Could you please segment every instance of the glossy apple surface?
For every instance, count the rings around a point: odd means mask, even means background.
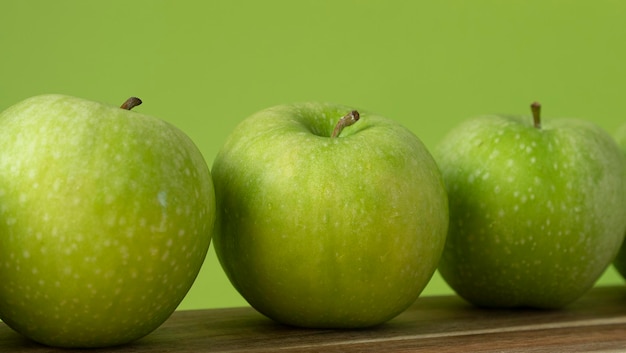
[[[126,343],[148,334],[169,317],[190,288],[202,264],[209,246],[214,216],[214,193],[209,170],[199,151],[185,134],[166,122],[132,111],[72,97],[59,95],[44,95],[27,99],[5,110],[0,116],[0,317],[6,324],[27,337],[47,345],[66,347],[100,347]]]
[[[407,129],[388,119],[362,111],[357,122],[343,129],[337,137],[331,137],[338,121],[353,109],[345,106],[312,103],[277,106],[258,112],[242,122],[233,132],[214,161],[212,169],[216,189],[217,215],[214,243],[219,260],[233,285],[254,308],[276,321],[291,325],[313,327],[354,328],[379,324],[397,315],[414,302],[433,274],[442,251],[448,222],[447,200],[440,173],[432,157],[417,137]]]

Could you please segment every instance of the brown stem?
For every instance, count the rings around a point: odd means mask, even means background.
[[[119,107],[126,110],[130,110],[135,107],[141,104],[142,104],[142,100],[136,97],[130,97]]]
[[[541,107],[540,103],[536,102],[533,102],[530,107],[532,112],[534,125],[535,128],[540,129],[541,127],[541,117],[540,115],[541,111]]]
[[[344,128],[352,125],[357,122],[360,118],[360,115],[357,110],[353,110],[340,119],[336,125],[332,133],[331,138],[334,138],[338,137]]]

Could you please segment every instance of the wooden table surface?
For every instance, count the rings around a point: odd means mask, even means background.
[[[248,308],[177,311],[158,329],[146,337],[126,346],[108,349],[88,350],[92,352],[116,351],[121,353],[190,352],[259,352],[263,351],[310,352],[553,352],[626,351],[626,287],[595,287],[589,293],[566,309],[550,311],[532,310],[489,310],[474,308],[456,296],[422,297],[405,312],[387,323],[376,328],[364,330],[318,330],[293,328],[279,325]],[[63,350],[46,347],[29,342],[0,322],[0,352],[15,353],[38,352],[68,352]]]

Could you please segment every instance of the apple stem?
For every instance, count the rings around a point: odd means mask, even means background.
[[[135,107],[141,104],[142,104],[142,100],[136,97],[130,97],[119,107],[126,110],[130,110]]]
[[[360,118],[360,114],[355,110],[353,110],[347,114],[340,119],[336,125],[332,133],[331,138],[335,138],[338,137],[344,128],[352,125],[357,122]]]
[[[533,117],[534,127],[538,129],[542,128],[541,127],[541,115],[540,117],[541,109],[541,105],[540,103],[535,101],[531,105],[531,109]]]

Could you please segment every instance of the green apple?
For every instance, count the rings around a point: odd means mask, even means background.
[[[258,311],[281,323],[302,327],[353,328],[377,325],[397,315],[414,302],[433,274],[443,249],[448,223],[447,197],[440,173],[431,155],[415,135],[394,121],[369,113],[360,114],[345,106],[316,103],[298,103],[273,107],[254,114],[236,127],[215,159],[212,169],[215,184],[217,211],[214,244],[220,263],[236,289]]]
[[[626,279],[626,243],[620,249],[613,264],[615,268],[622,277]],[[614,137],[618,144],[621,148],[624,153],[626,153],[626,124],[625,124],[618,128],[614,135]]]
[[[468,120],[451,131],[436,148],[435,156],[443,174],[449,196],[450,222],[448,237],[439,267],[440,274],[460,296],[480,307],[520,307],[557,308],[565,306],[580,297],[592,286],[613,260],[623,240],[626,227],[626,158],[609,134],[593,123],[575,119],[558,119],[541,122],[538,103],[533,103],[533,118],[516,116],[484,116]]]
[[[7,325],[31,339],[47,345],[65,347],[99,347],[123,344],[148,334],[166,320],[186,294],[196,277],[208,250],[215,214],[214,191],[209,169],[198,149],[184,133],[166,122],[129,110],[140,101],[131,99],[120,108],[63,95],[43,95],[27,99],[0,113],[0,317]]]

